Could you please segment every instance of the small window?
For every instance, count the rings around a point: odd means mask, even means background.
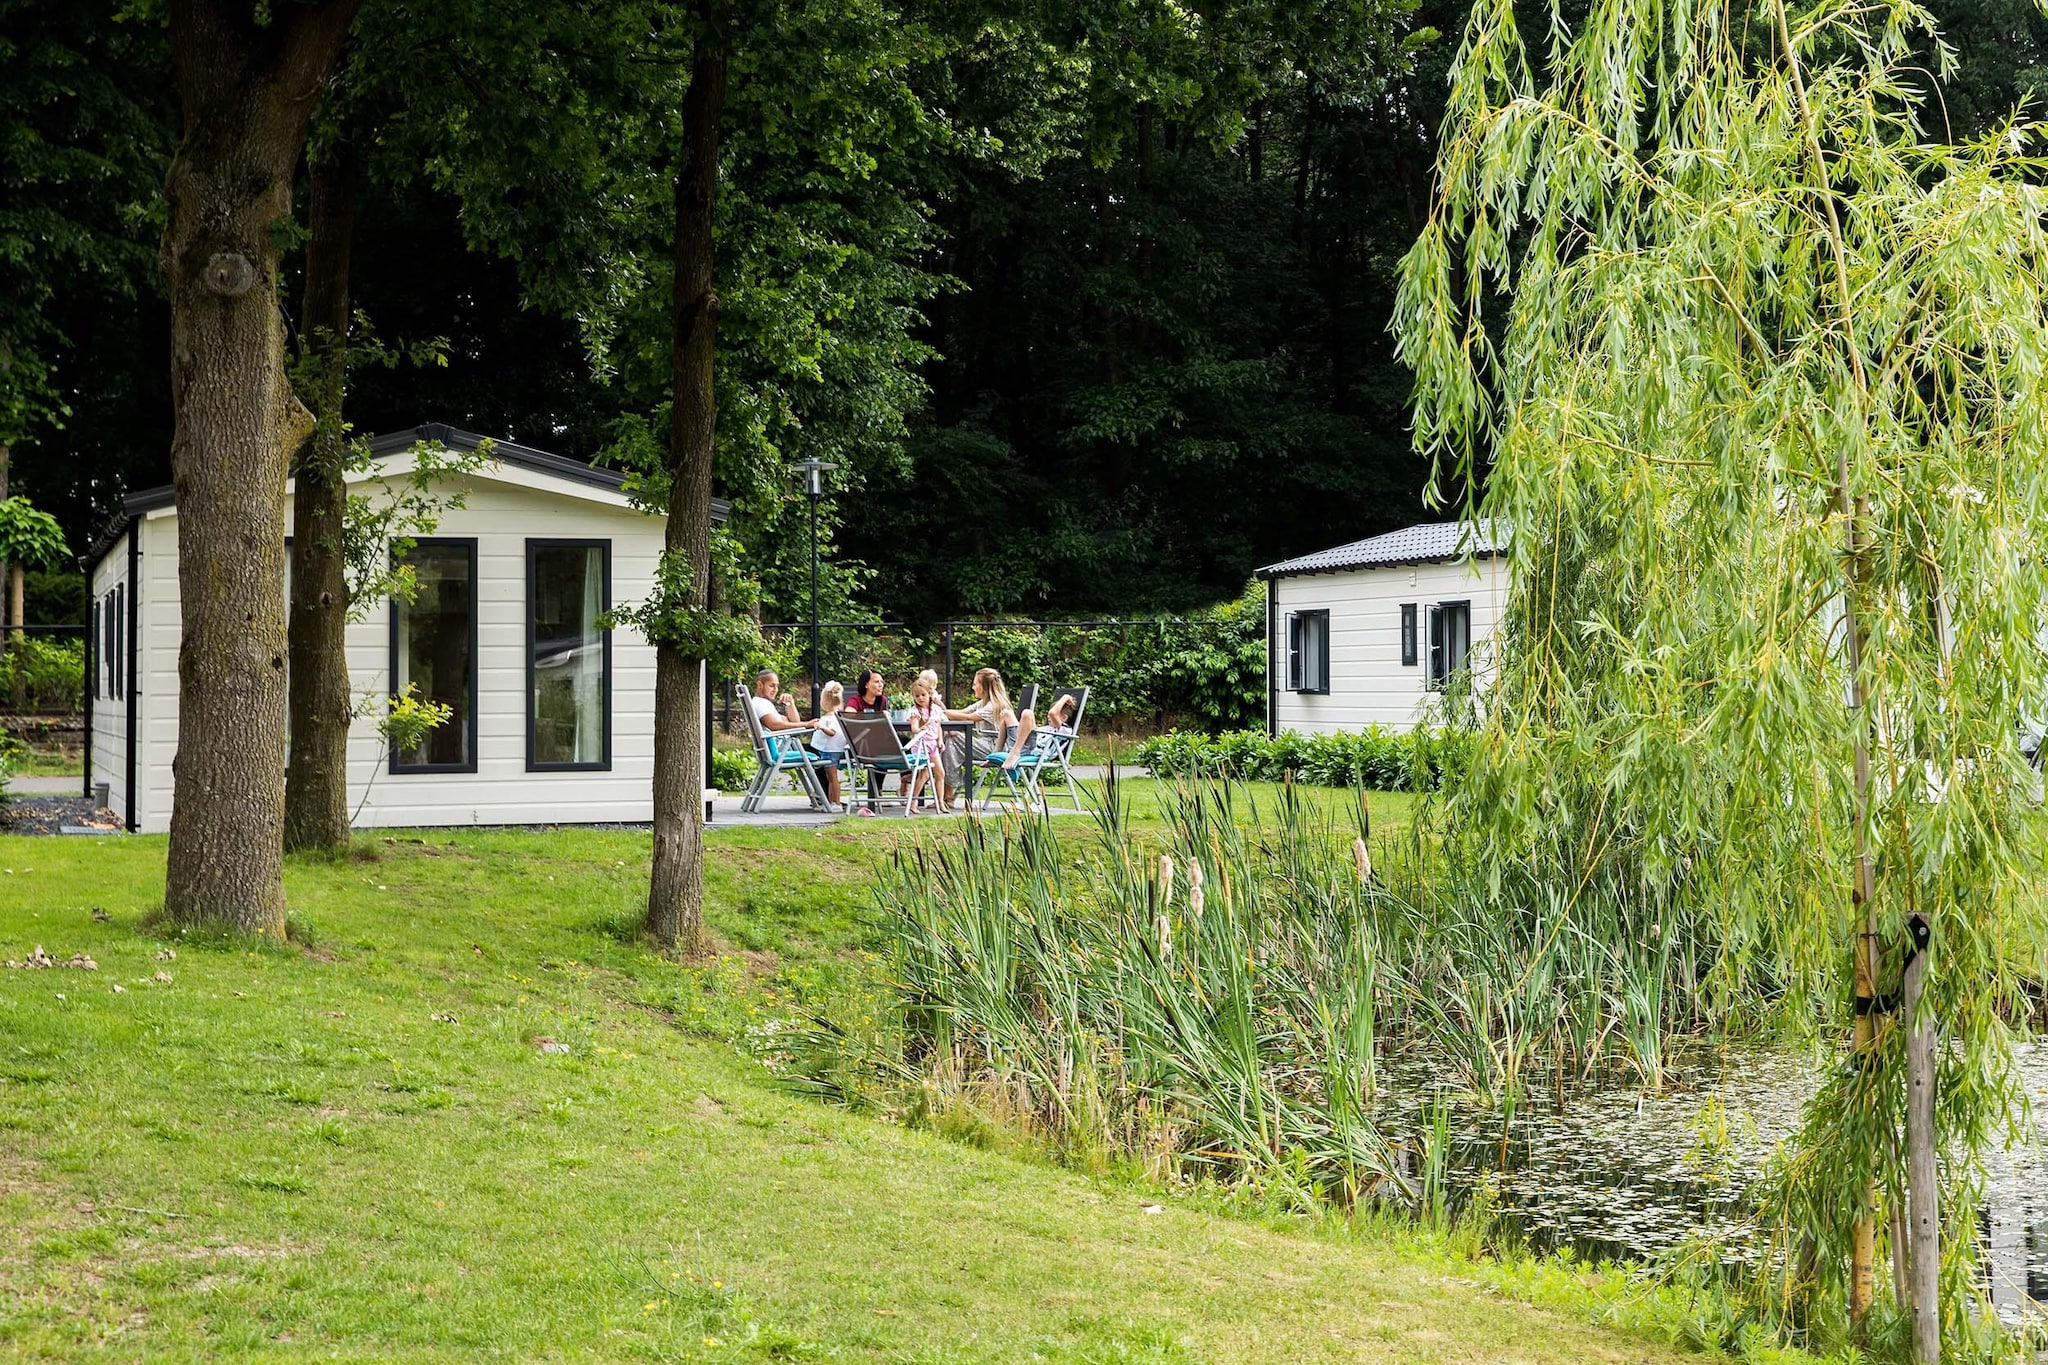
[[[126,690],[126,658],[125,649],[127,633],[126,602],[128,588],[125,583],[116,587],[110,595],[111,607],[109,670],[109,695],[113,698],[124,698]]]
[[[412,600],[392,599],[391,677],[395,696],[412,686],[418,698],[450,708],[450,718],[427,734],[418,747],[393,752],[390,762],[392,772],[468,772],[476,769],[477,674],[476,547],[474,540],[419,540],[407,558],[416,585]]]
[[[103,620],[103,601],[95,600],[92,607],[91,632],[88,638],[89,655],[94,661],[92,682],[93,686],[92,696],[96,699],[103,696],[103,669],[98,663],[98,657],[103,650],[101,631]]]
[[[1456,673],[1467,665],[1470,649],[1470,601],[1452,601],[1432,605],[1429,609],[1430,653],[1429,682],[1432,687],[1440,688]]]
[[[1401,663],[1404,667],[1415,667],[1418,662],[1418,612],[1417,603],[1402,604],[1400,619]]]
[[[1289,613],[1286,618],[1288,649],[1288,689],[1299,693],[1326,694],[1329,690],[1329,612],[1324,610]]]
[[[610,764],[610,636],[599,624],[609,605],[609,542],[527,541],[528,654],[528,770],[609,768]]]

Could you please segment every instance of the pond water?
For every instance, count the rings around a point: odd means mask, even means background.
[[[1673,1065],[1663,1095],[1617,1087],[1578,1095],[1558,1113],[1547,1098],[1531,1103],[1508,1124],[1505,1139],[1499,1116],[1457,1111],[1452,1121],[1453,1185],[1468,1196],[1483,1181],[1493,1207],[1539,1245],[1567,1246],[1606,1256],[1649,1258],[1696,1234],[1725,1238],[1728,1257],[1748,1254],[1741,1230],[1747,1187],[1797,1125],[1800,1108],[1821,1078],[1816,1059],[1785,1050],[1745,1049],[1704,1053]],[[2048,1315],[2048,1044],[2026,1044],[2018,1052],[2022,1080],[2036,1104],[2034,1143],[2012,1152],[1991,1152],[1983,1227],[1993,1303],[2009,1319]]]

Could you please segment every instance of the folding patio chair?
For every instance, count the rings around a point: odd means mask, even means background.
[[[1088,687],[1055,689],[1047,706],[1047,712],[1063,695],[1075,697],[1074,711],[1068,725],[1075,731],[1075,737],[1070,737],[1053,752],[1048,752],[1034,777],[1033,790],[1048,776],[1055,776],[1065,783],[1072,808],[1077,814],[1085,810],[1077,781],[1071,773],[1071,761],[1074,742],[1080,731],[1089,694]]]
[[[1050,736],[1035,728],[1014,768],[1003,766],[1012,738],[1006,731],[997,746],[980,762],[989,787],[980,807],[985,812],[997,796],[995,782],[1000,777],[1007,791],[1023,805],[1042,811],[1050,810],[1041,786],[1048,773],[1065,780],[1073,811],[1084,812],[1078,784],[1071,774],[1071,756],[1077,734]],[[1055,690],[1047,711],[1061,696],[1072,695],[1076,701],[1069,727],[1077,732],[1087,699],[1087,688]]]
[[[802,744],[795,734],[772,734],[766,731],[749,700],[744,706],[756,754],[758,771],[742,802],[741,811],[751,813],[759,811],[776,777],[786,773],[809,799],[813,810],[831,808],[817,774],[818,769],[835,765],[835,759],[815,753]]]
[[[929,761],[921,754],[912,754],[905,750],[893,724],[886,715],[840,713],[840,721],[848,737],[849,752],[861,769],[883,776],[894,774],[903,777],[896,800],[903,804],[906,818],[912,813],[908,795],[910,776],[929,768]],[[874,803],[879,806],[889,799],[878,789]]]

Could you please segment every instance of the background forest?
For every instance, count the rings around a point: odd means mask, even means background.
[[[1420,519],[1428,467],[1409,447],[1406,377],[1387,335],[1395,267],[1426,213],[1442,88],[1465,7],[1431,4],[1311,6],[1222,58],[1146,50],[1141,31],[1085,28],[1093,8],[938,7],[926,42],[883,63],[901,80],[871,85],[875,108],[821,112],[875,166],[864,176],[809,176],[773,138],[808,135],[801,107],[733,141],[720,270],[732,272],[725,343],[741,360],[743,400],[722,403],[720,469],[773,617],[796,618],[806,591],[804,506],[786,464],[814,455],[843,463],[827,504],[829,610],[919,621],[987,613],[1082,614],[1181,610],[1234,597],[1255,566]],[[571,102],[501,92],[503,70],[526,70],[531,85],[586,80],[553,32],[522,53],[505,33],[443,42],[414,16],[390,27],[419,49],[359,56],[328,128],[360,149],[360,175],[350,287],[368,358],[351,371],[346,416],[364,434],[438,420],[588,459],[633,461],[665,426],[665,359],[631,298],[602,318],[578,244],[576,152],[548,159],[552,181],[507,185],[522,138],[549,139]],[[169,482],[168,309],[156,273],[164,171],[177,142],[176,105],[161,25],[107,0],[65,7],[0,0],[0,349],[0,446],[11,445],[11,488],[57,514],[75,551],[127,490]],[[1959,138],[1979,132],[2048,81],[2048,21],[2026,0],[1951,0],[1933,7],[1962,66],[1933,109]],[[73,575],[31,575],[30,621],[82,620],[84,593]],[[908,104],[948,114],[944,130],[890,122]],[[294,250],[281,304],[295,318],[303,251]],[[777,336],[781,315],[810,309],[811,336]],[[486,146],[457,111],[511,130]]]

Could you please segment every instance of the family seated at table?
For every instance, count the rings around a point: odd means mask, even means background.
[[[1028,707],[1020,715],[1012,705],[999,671],[982,667],[972,677],[973,705],[963,708],[946,708],[939,694],[937,672],[926,668],[912,682],[905,753],[919,759],[902,779],[907,810],[914,812],[925,791],[941,811],[950,810],[966,763],[966,736],[946,733],[946,722],[972,724],[987,766],[1011,769],[1044,756],[1063,738],[1072,737],[1076,699],[1064,693],[1051,705],[1043,724]],[[779,742],[799,743],[808,736],[812,752],[834,762],[820,766],[829,802],[836,808],[842,801],[839,767],[849,749],[841,714],[889,713],[886,682],[876,669],[862,669],[850,697],[836,680],[821,688],[818,715],[807,722],[799,715],[795,697],[781,691],[779,676],[769,668],[759,672],[749,704],[771,746]],[[870,814],[880,788],[871,774],[869,802],[860,812]],[[1005,736],[1012,737],[1007,753],[998,750]]]

